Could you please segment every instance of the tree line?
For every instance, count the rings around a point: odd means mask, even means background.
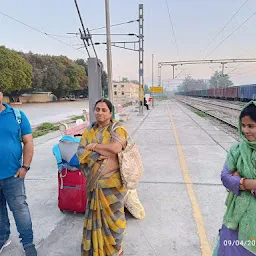
[[[7,48],[3,46],[0,46],[0,85],[3,91],[7,95],[19,95],[25,92],[30,93],[34,91],[36,92],[49,91],[55,94],[59,98],[73,92],[80,91],[84,91],[88,92],[88,70],[87,63],[82,59],[72,60],[65,56],[55,56],[35,54],[30,52],[28,53],[18,52]],[[103,69],[102,76],[102,86],[105,91],[107,87],[107,74]]]
[[[229,87],[233,85],[233,83],[228,75],[224,75],[220,72],[216,71],[209,80],[198,79],[194,79],[190,76],[187,76],[182,83],[178,88],[178,91],[186,91],[199,90],[211,88],[224,88]]]

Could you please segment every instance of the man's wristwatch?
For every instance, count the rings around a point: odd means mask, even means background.
[[[30,169],[31,168],[23,165],[21,168],[26,169],[24,170],[29,171]]]

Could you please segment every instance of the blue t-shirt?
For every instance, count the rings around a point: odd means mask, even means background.
[[[9,105],[5,104],[6,109],[0,113],[0,180],[11,177],[15,175],[22,164],[22,144],[20,140],[20,128],[21,130],[21,136],[27,135],[32,133],[32,129],[28,120],[24,113],[21,110],[21,122],[19,125],[16,119],[13,109]]]

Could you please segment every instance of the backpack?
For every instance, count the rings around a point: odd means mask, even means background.
[[[15,118],[19,126],[19,136],[21,142],[22,140],[21,129],[21,125],[22,119],[20,110],[15,108],[12,108],[13,112],[15,116]]]
[[[64,167],[68,170],[74,171],[79,169],[80,165],[79,160],[77,155],[77,151],[80,141],[81,140],[72,136],[66,135],[60,139],[59,143],[54,146],[53,146],[52,150],[57,162],[58,170],[61,171]]]

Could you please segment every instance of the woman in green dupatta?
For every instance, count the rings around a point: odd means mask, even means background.
[[[251,101],[245,106],[242,111],[239,118],[239,133],[241,141],[232,147],[228,153],[222,176],[223,184],[230,190],[227,197],[226,202],[227,209],[224,217],[222,229],[220,231],[220,239],[213,255],[218,256],[222,255],[227,256],[249,256],[256,255],[256,174],[256,102]],[[237,192],[234,191],[234,185],[238,180],[237,188]],[[225,168],[227,173],[225,175]]]
[[[96,122],[89,126],[85,131],[82,136],[78,152],[81,168],[87,179],[86,191],[88,200],[86,209],[81,252],[81,256],[116,256],[123,255],[122,248],[123,238],[126,226],[124,207],[124,203],[127,191],[123,185],[120,174],[117,154],[125,148],[127,143],[127,136],[126,132],[120,124],[114,125],[119,127],[112,133],[112,126],[115,122],[111,120],[112,112],[112,105],[110,101],[103,99],[95,103],[95,114]]]

